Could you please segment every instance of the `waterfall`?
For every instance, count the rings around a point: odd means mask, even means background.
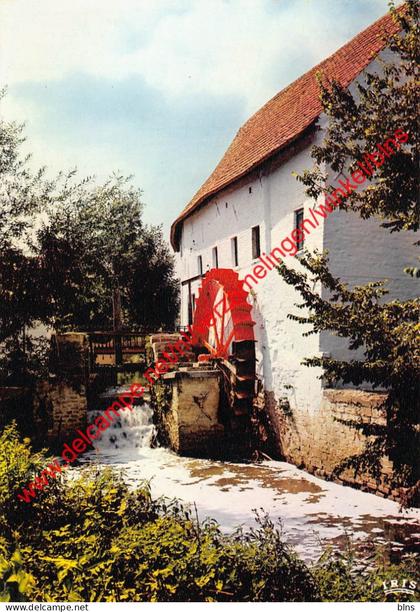
[[[154,426],[152,421],[153,411],[146,403],[140,406],[134,406],[131,411],[127,410],[120,412],[118,418],[114,418],[113,422],[111,425],[94,444],[96,453],[102,455],[110,455],[123,452],[125,455],[130,454],[134,458],[140,453],[137,449],[150,447],[154,434]],[[96,417],[105,415],[103,410],[92,410],[88,412],[88,422],[94,424]]]

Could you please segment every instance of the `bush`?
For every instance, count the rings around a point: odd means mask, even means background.
[[[35,533],[39,528],[38,523],[49,517],[50,512],[56,510],[55,501],[61,487],[59,483],[52,481],[49,487],[42,491],[39,491],[34,502],[30,504],[24,504],[18,500],[17,495],[24,486],[41,470],[45,463],[45,457],[43,453],[31,453],[29,438],[21,439],[15,423],[5,426],[0,438],[0,535],[10,539],[15,529],[24,524],[27,531],[26,537],[30,536],[34,529]]]
[[[350,543],[344,553],[327,549],[312,569],[313,574],[319,589],[322,601],[328,602],[343,601],[358,601],[362,602],[387,601],[416,601],[415,595],[395,592],[385,596],[384,589],[384,581],[388,587],[391,580],[396,580],[400,586],[405,578],[407,582],[413,581],[419,584],[419,575],[416,569],[416,555],[411,554],[404,558],[398,563],[391,563],[385,547],[378,547],[369,555],[362,559],[357,557]]]
[[[281,540],[280,533],[266,517],[261,518],[258,529],[245,533],[240,530],[230,536],[223,535],[214,520],[199,524],[177,501],[153,500],[146,484],[131,492],[122,479],[110,470],[98,472],[94,469],[84,470],[79,479],[54,480],[28,504],[17,501],[17,493],[48,461],[42,453],[32,454],[27,440],[21,442],[15,426],[8,426],[0,437],[0,597],[4,600],[91,601],[293,601],[317,599],[317,589],[310,571]]]
[[[153,500],[147,483],[133,492],[113,470],[98,471],[93,468],[82,471],[80,477],[53,481],[29,504],[19,502],[16,496],[23,485],[49,461],[42,453],[32,454],[27,440],[22,442],[14,426],[8,426],[0,437],[0,601],[269,601],[280,601],[351,600],[359,600],[372,594],[361,578],[356,580],[344,561],[325,556],[313,569],[306,566],[282,540],[281,533],[266,516],[258,517],[257,528],[246,531],[239,529],[231,535],[224,535],[215,521],[210,520],[200,523],[176,500],[170,502],[164,498]]]

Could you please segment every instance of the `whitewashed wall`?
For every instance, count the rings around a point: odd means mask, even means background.
[[[229,193],[218,195],[203,208],[187,218],[183,225],[181,256],[179,260],[179,275],[182,281],[198,274],[197,256],[202,255],[204,272],[212,268],[212,247],[218,246],[219,268],[232,268],[231,237],[238,236],[239,265],[236,269],[243,279],[257,262],[252,260],[252,246],[251,227],[260,224],[261,252],[268,253],[292,231],[294,222],[294,211],[304,206],[306,219],[310,207],[316,204],[307,199],[302,186],[292,174],[311,167],[310,146],[267,176],[263,176]],[[327,334],[302,337],[305,327],[286,318],[289,313],[304,314],[294,306],[300,300],[298,294],[281,280],[274,269],[256,286],[249,299],[253,306],[257,344],[257,371],[263,380],[265,390],[274,392],[276,398],[288,397],[292,408],[313,413],[319,409],[321,398],[321,385],[318,369],[301,366],[302,358],[323,353],[340,358],[349,356],[345,341]],[[407,298],[416,296],[416,283],[403,272],[403,267],[415,263],[414,236],[405,232],[391,235],[374,220],[364,220],[352,213],[335,211],[306,237],[305,244],[309,249],[329,249],[332,273],[353,285],[365,283],[370,280],[385,279],[390,281],[391,297]],[[182,290],[181,324],[188,324],[188,289],[185,285]],[[298,257],[287,256],[287,265],[299,266]],[[192,293],[197,294],[199,281],[192,283]],[[321,131],[316,139],[321,140]],[[332,183],[336,177],[331,176]]]
[[[218,246],[219,267],[232,268],[231,237],[238,236],[239,274],[242,279],[258,261],[252,261],[252,241],[251,226],[260,225],[261,252],[269,253],[293,229],[294,211],[304,205],[309,207],[309,201],[305,198],[301,184],[292,175],[292,171],[301,171],[309,166],[309,147],[268,176],[263,176],[224,196],[220,195],[184,222],[180,263],[180,280],[191,278],[198,273],[197,256],[202,255],[204,272],[212,267],[212,247]],[[295,291],[282,281],[274,269],[256,286],[249,299],[253,306],[253,317],[257,324],[255,330],[257,341],[257,372],[262,377],[265,389],[275,392],[276,397],[289,397],[293,405],[301,407],[318,408],[321,386],[315,370],[301,367],[302,358],[310,354],[318,354],[319,340],[318,336],[302,337],[303,327],[287,318],[287,313],[298,312],[294,305],[298,297]],[[323,240],[322,228],[318,228],[307,238],[307,245],[311,248],[322,248]],[[182,295],[182,324],[186,324],[188,315],[188,288],[184,285]],[[192,292],[197,294],[199,282],[192,283]],[[298,265],[294,258],[288,257],[288,263]]]

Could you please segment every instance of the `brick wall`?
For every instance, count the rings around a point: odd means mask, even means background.
[[[49,441],[68,437],[77,429],[82,427],[86,424],[87,414],[87,396],[86,392],[88,379],[88,351],[86,335],[78,333],[70,333],[68,334],[57,334],[52,341],[54,349],[51,359],[51,375],[48,380],[39,382],[37,386],[34,401],[34,419],[37,431],[38,437]]]
[[[355,474],[353,469],[348,469],[336,477],[333,477],[334,468],[347,458],[360,452],[364,449],[367,438],[360,429],[356,429],[345,424],[352,421],[362,424],[385,425],[386,421],[384,411],[381,407],[386,397],[385,393],[345,389],[337,390],[324,390],[320,410],[315,413],[303,410],[291,410],[287,401],[275,401],[273,393],[266,393],[266,409],[273,427],[273,431],[278,453],[288,461],[312,473],[327,479],[332,478],[338,482],[358,487],[382,496],[397,498],[399,493],[392,491],[388,483],[392,470],[392,464],[386,457],[382,461],[380,477],[376,480],[366,473]]]

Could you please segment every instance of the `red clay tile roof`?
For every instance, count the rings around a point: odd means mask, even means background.
[[[260,164],[295,140],[320,114],[322,109],[319,97],[319,89],[315,76],[318,71],[322,71],[327,77],[336,79],[342,86],[347,87],[381,50],[384,46],[384,37],[399,30],[389,13],[372,24],[333,54],[278,93],[250,118],[240,129],[216,168],[173,223],[171,229],[171,244],[178,251],[179,245],[177,226],[196,209],[219,191],[250,172]]]

